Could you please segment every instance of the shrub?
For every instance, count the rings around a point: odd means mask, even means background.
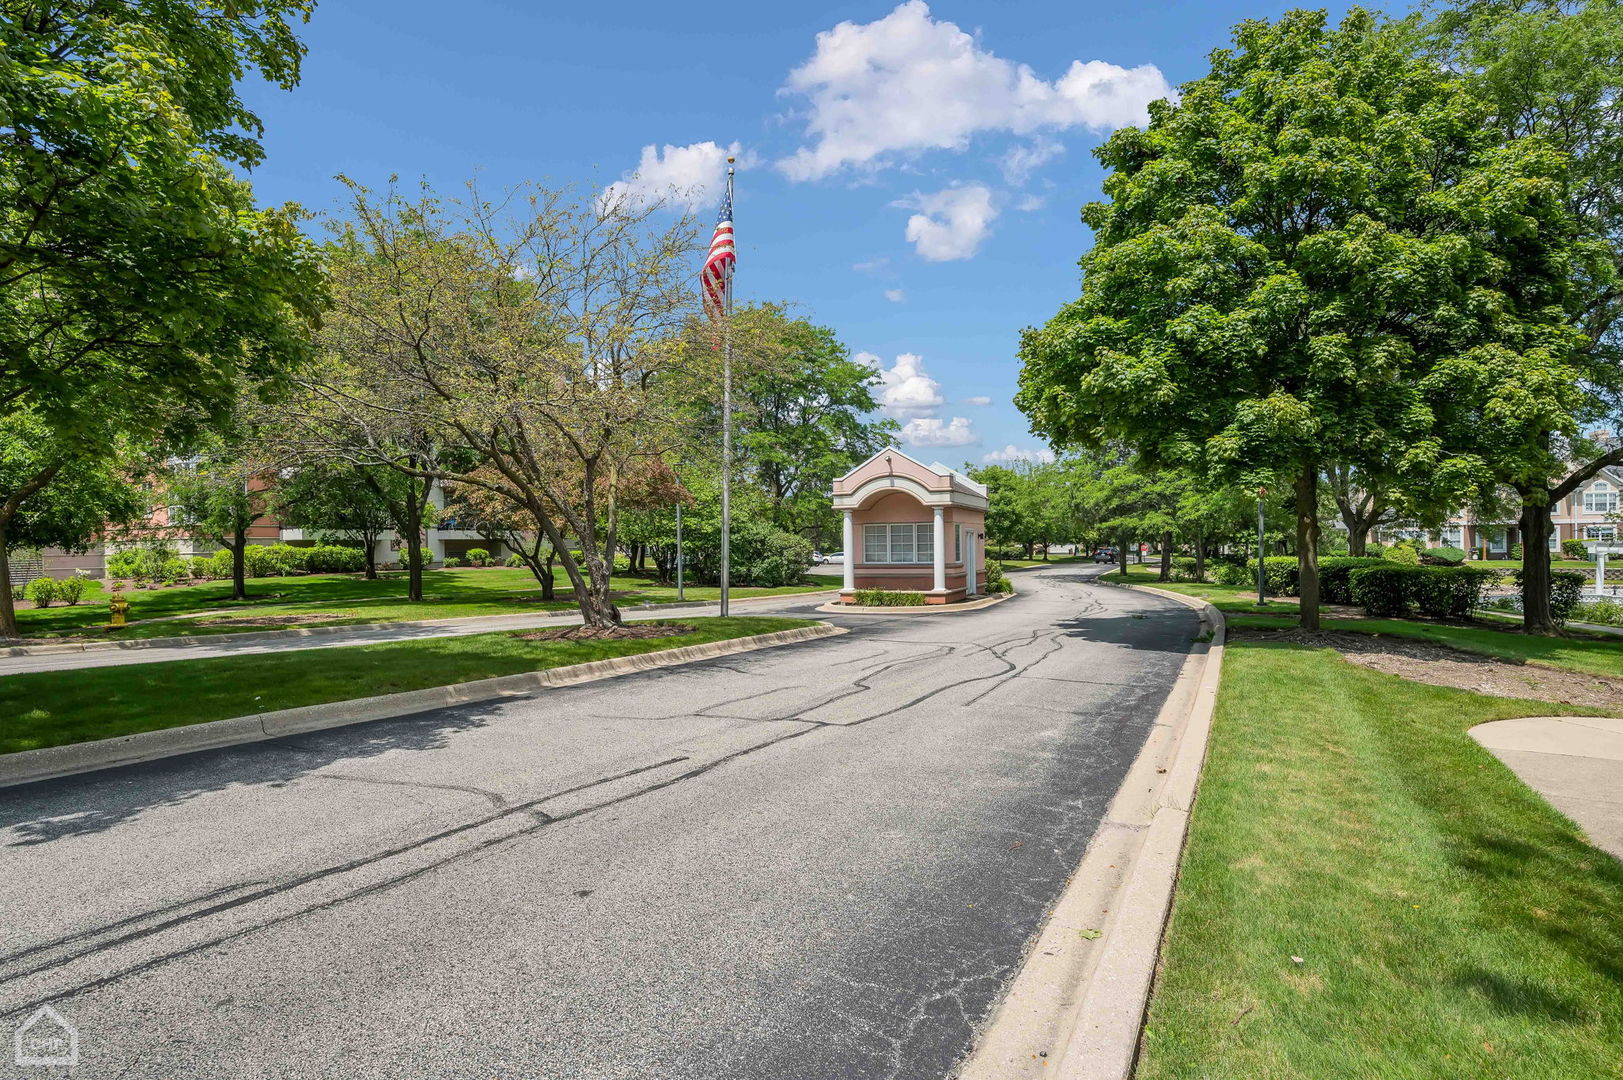
[[[56,598],[69,606],[77,605],[81,600],[86,584],[86,579],[75,572],[74,576],[56,581]]]
[[[1254,585],[1255,579],[1254,564],[1249,566],[1243,562],[1225,562],[1217,565],[1214,576],[1217,583],[1222,585],[1234,587],[1244,587]]]
[[[460,568],[463,564],[461,559],[454,557],[448,557],[444,560],[442,565],[444,569],[451,569]]]
[[[25,596],[38,608],[47,608],[59,598],[58,585],[57,581],[49,577],[38,577],[27,583],[25,590]]]
[[[338,545],[321,545],[303,549],[303,568],[311,573],[358,573],[366,568],[366,552],[360,548]]]
[[[1350,575],[1354,570],[1364,567],[1391,565],[1386,559],[1377,557],[1336,556],[1320,559],[1319,566],[1320,600],[1325,603],[1348,605],[1355,604],[1351,589]]]
[[[188,575],[193,579],[199,581],[209,580],[215,576],[212,560],[207,557],[193,556],[185,560]]]
[[[517,553],[508,555],[502,564],[509,568],[523,568],[525,564],[523,560]]]
[[[1423,561],[1429,564],[1456,566],[1462,564],[1465,560],[1466,554],[1463,549],[1451,546],[1440,546],[1426,550],[1423,556]]]
[[[735,527],[731,549],[732,571],[738,583],[762,587],[780,587],[798,584],[812,565],[812,542],[807,538],[777,529],[764,523],[752,522],[742,528]]]
[[[1354,602],[1362,606],[1368,614],[1378,616],[1401,616],[1409,613],[1413,602],[1414,590],[1411,580],[1424,572],[1418,565],[1411,565],[1387,559],[1388,565],[1359,567],[1350,572],[1350,591]]]
[[[1550,601],[1552,617],[1557,624],[1565,623],[1572,615],[1582,600],[1584,588],[1589,578],[1584,572],[1575,570],[1553,570],[1551,574]],[[1523,572],[1520,567],[1510,571],[1509,577],[1518,589],[1523,592]]]
[[[207,557],[209,576],[216,579],[224,580],[232,577],[233,560],[231,551],[221,548]]]
[[[1367,541],[1365,548],[1365,557],[1369,557],[1378,558],[1383,556],[1387,549],[1387,545],[1377,541]]]
[[[1569,539],[1561,542],[1561,551],[1564,556],[1571,559],[1585,560],[1589,558],[1589,550],[1582,540],[1574,539]]]
[[[491,561],[491,555],[487,549],[479,548],[469,548],[464,555],[468,564],[475,567],[483,567],[489,565]]]
[[[925,602],[923,592],[876,589],[859,589],[854,592],[855,604],[862,606],[889,607],[922,606]]]
[[[1400,543],[1386,549],[1382,557],[1387,560],[1402,565],[1420,565],[1420,554],[1414,547],[1406,544]]]
[[[996,560],[986,560],[986,590],[989,595],[1008,593],[1013,591],[1012,583],[1007,578],[1002,563]]]
[[[115,552],[106,558],[106,573],[111,578],[128,578],[141,581],[162,577],[164,564],[179,557],[175,549],[159,545],[130,548]]]
[[[1171,560],[1172,570],[1172,579],[1179,581],[1200,581],[1201,577],[1196,572],[1197,561],[1191,557],[1175,557]]]
[[[1492,568],[1457,566],[1422,567],[1423,572],[1412,578],[1413,599],[1422,614],[1430,617],[1468,619],[1481,604],[1485,591],[1490,584],[1498,580],[1499,574]]]
[[[1298,559],[1294,556],[1272,556],[1265,559],[1265,593],[1271,596],[1294,596],[1298,594]],[[1256,580],[1256,560],[1252,559],[1247,562],[1248,579],[1244,584],[1254,585]]]
[[[1515,561],[1520,561],[1523,557],[1523,546],[1519,543],[1511,545],[1507,554],[1507,559]]]
[[[397,560],[389,565],[391,569],[398,569],[402,570],[409,569],[411,563],[409,550],[403,547],[399,550]],[[430,568],[436,559],[428,548],[423,547],[420,552],[419,566],[425,569]]]
[[[1392,563],[1388,565],[1356,567],[1350,573],[1352,599],[1372,616],[1402,616],[1416,608],[1427,617],[1467,619],[1481,605],[1486,588],[1498,578],[1498,572],[1490,568],[1459,566],[1425,566]]]
[[[1611,598],[1604,598],[1578,604],[1573,613],[1573,617],[1579,621],[1617,626],[1623,626],[1623,603]]]
[[[166,583],[174,584],[190,577],[186,563],[177,557],[165,560],[160,567],[158,573],[154,576]]]

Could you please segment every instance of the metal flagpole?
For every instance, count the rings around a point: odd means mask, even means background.
[[[719,613],[723,618],[729,616],[730,582],[730,488],[732,411],[731,352],[731,319],[733,303],[733,264],[728,263],[725,285],[724,310],[724,370],[722,432],[723,436],[722,460],[721,498],[720,602]],[[727,175],[727,204],[731,206],[734,181],[734,158],[729,156]],[[736,245],[736,226],[733,233]]]

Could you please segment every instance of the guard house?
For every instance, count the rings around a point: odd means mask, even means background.
[[[985,592],[984,521],[988,503],[986,487],[940,463],[926,465],[893,447],[879,452],[833,483],[833,506],[843,514],[845,556],[842,601],[852,602],[854,590],[870,588],[922,591],[927,604],[944,604]]]

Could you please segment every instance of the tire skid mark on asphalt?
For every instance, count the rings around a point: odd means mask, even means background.
[[[514,815],[526,813],[543,803],[688,760],[684,755],[599,778],[510,807],[373,854],[292,877],[238,897],[101,942],[79,951],[21,971],[5,972],[0,978],[7,982],[51,970],[117,946],[130,943],[185,923],[220,913],[318,881],[369,866]],[[237,885],[147,913],[124,918],[116,922],[31,947],[25,954],[34,954],[115,930],[156,915],[162,915],[244,887]],[[71,991],[18,1007],[18,1011],[71,995]]]
[[[235,883],[203,894],[157,908],[133,914],[110,923],[76,932],[56,939],[0,956],[0,967],[17,962],[29,956],[87,938],[107,933],[122,927],[209,901],[225,895],[265,885],[263,878],[250,881]]]
[[[508,804],[508,799],[497,792],[473,786],[367,777],[350,774],[327,772],[310,773],[307,778],[424,789],[456,792],[478,796],[487,799],[495,808],[505,808]]]

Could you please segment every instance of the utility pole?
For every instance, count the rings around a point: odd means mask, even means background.
[[[682,504],[678,500],[676,507],[675,529],[676,533],[676,578],[677,598],[678,602],[684,601],[683,570],[682,510]]]

